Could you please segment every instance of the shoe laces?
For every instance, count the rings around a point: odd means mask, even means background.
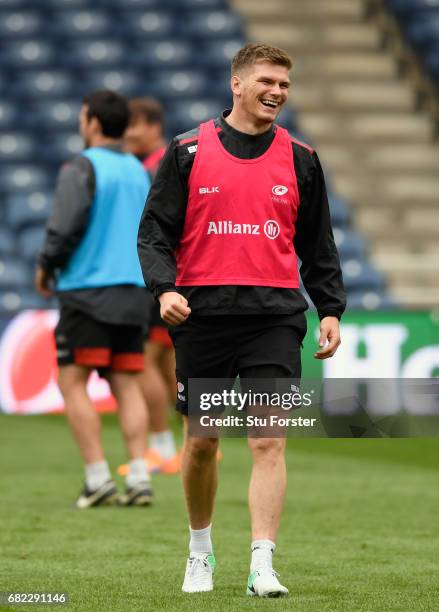
[[[271,567],[265,566],[266,565],[255,568],[255,570],[261,575],[262,573],[266,573],[266,572],[271,574],[277,578],[281,575],[275,570]]]
[[[207,557],[201,557],[198,556],[194,557],[189,557],[189,575],[192,577],[196,576],[199,570],[203,571],[209,569],[210,571],[210,566],[207,560]]]

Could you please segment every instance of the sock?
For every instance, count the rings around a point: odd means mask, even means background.
[[[127,486],[131,488],[141,483],[149,482],[150,478],[144,457],[141,458],[133,459],[129,462],[129,471],[126,477],[125,481]]]
[[[98,489],[109,480],[111,480],[111,474],[107,462],[105,461],[101,461],[88,464],[85,465],[85,476],[86,486],[88,490],[94,491]]]
[[[275,549],[275,543],[269,540],[256,540],[252,542],[251,547],[252,554],[250,570],[253,571],[259,569],[268,567],[272,568],[272,555]]]
[[[172,458],[176,453],[176,448],[173,433],[169,430],[156,433],[150,433],[149,438],[149,447],[157,452],[163,459],[167,460]]]
[[[190,533],[190,538],[189,549],[190,553],[212,553],[213,551],[212,543],[211,538],[211,533],[212,523],[207,527],[199,530],[195,530],[189,527]]]

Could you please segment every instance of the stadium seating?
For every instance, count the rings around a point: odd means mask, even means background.
[[[34,36],[42,33],[44,26],[44,20],[43,16],[35,12],[19,11],[15,10],[10,12],[7,11],[3,12],[0,21],[0,40],[11,39],[16,40],[22,37]]]
[[[345,286],[348,292],[362,290],[367,290],[382,291],[384,288],[384,276],[369,264],[363,260],[357,259],[349,259],[344,262],[343,269],[343,275]]]
[[[213,116],[217,116],[222,111],[222,106],[219,100],[215,99],[202,98],[198,98],[193,100],[188,100],[185,104],[177,103],[167,106],[167,120],[170,126],[174,127],[174,133],[176,128],[177,133],[182,133],[190,129],[195,125],[205,121]]]
[[[388,0],[388,8],[393,11],[400,23],[402,31],[409,44],[418,55],[425,68],[430,75],[436,86],[439,92],[439,74],[437,57],[439,53],[439,0]]]
[[[115,40],[111,38],[90,38],[86,40],[72,39],[64,45],[59,57],[66,67],[77,69],[86,69],[93,65],[95,68],[102,67],[107,67],[112,68],[116,67],[123,68],[129,55],[129,49],[126,43],[119,40]]]
[[[20,287],[25,288],[30,288],[32,279],[31,271],[24,261],[18,261],[14,258],[1,256],[0,259],[0,288],[3,290]]]
[[[366,245],[365,241],[358,233],[353,230],[347,229],[342,229],[334,223],[334,239],[342,261],[353,259],[360,260],[366,258]]]
[[[11,228],[5,227],[0,227],[0,259],[5,256],[10,256],[15,254],[16,250],[16,241],[15,234]]]
[[[43,156],[46,161],[53,166],[58,167],[64,162],[79,154],[83,148],[83,142],[77,131],[70,131],[66,132],[62,132],[50,135],[45,140],[45,144]]]
[[[329,193],[329,200],[330,210],[332,222],[335,227],[343,227],[347,226],[350,222],[350,215],[349,210],[347,205],[341,198],[337,197],[334,193]]]
[[[0,101],[0,130],[9,130],[15,127],[19,120],[19,113],[18,109],[16,105],[10,102],[4,101]]]
[[[378,291],[370,291],[350,292],[348,293],[347,308],[351,310],[370,310],[387,309],[391,308],[393,309],[398,308],[398,304],[386,294]]]
[[[42,192],[35,191],[27,194],[17,195],[10,196],[7,200],[6,220],[11,228],[16,232],[26,226],[39,224],[43,227],[46,222],[50,211],[51,201],[51,194]]]
[[[124,15],[120,23],[120,30],[123,35],[131,38],[136,37],[141,40],[145,40],[168,38],[175,36],[178,30],[178,19],[177,15],[171,12],[153,11],[144,11],[138,12],[133,11]]]
[[[54,65],[56,56],[55,46],[46,42],[42,39],[34,38],[20,41],[12,41],[7,44],[3,43],[3,47],[0,54],[0,69],[21,70],[33,67],[49,67]]]
[[[190,41],[182,40],[170,39],[149,42],[139,41],[135,42],[132,54],[130,57],[130,63],[149,69],[154,69],[159,70],[163,68],[168,68],[192,66],[196,62],[197,54],[197,49]]]
[[[78,131],[78,115],[82,98],[88,92],[101,88],[115,89],[129,96],[153,95],[164,102],[168,137],[185,131],[231,106],[230,81],[230,60],[246,39],[243,19],[231,9],[228,0],[0,0],[0,213],[4,222],[0,232],[0,312],[10,313],[25,308],[39,308],[54,305],[39,298],[32,288],[34,261],[43,239],[58,168],[64,161],[81,152],[82,144]],[[340,254],[352,308],[380,308],[394,305],[386,294],[383,277],[368,263],[367,242],[352,228],[349,206],[332,191],[328,180],[330,206],[335,238]],[[439,7],[439,0],[388,0],[415,43],[425,51],[429,68],[433,74],[439,75],[439,48],[434,39],[436,19],[430,19],[431,11]],[[295,113],[285,108],[277,121],[301,140],[308,141],[307,136],[299,133]],[[422,22],[413,19],[414,11],[422,10],[426,16]]]
[[[162,70],[149,73],[148,85],[148,89],[153,96],[163,99],[166,97],[176,101],[190,97],[203,96],[206,92],[210,90],[210,81],[208,76],[203,70],[195,69],[182,69],[180,70]]]
[[[35,262],[39,252],[41,249],[44,242],[45,233],[45,227],[41,225],[26,228],[20,232],[18,241],[20,254],[32,264]]]
[[[2,132],[0,135],[0,163],[4,163],[20,161],[27,161],[27,159],[35,157],[37,153],[37,144],[33,138],[29,134],[17,132]]]
[[[99,70],[87,70],[83,77],[82,81],[77,88],[77,96],[79,91],[81,96],[91,91],[102,89],[110,89],[122,92],[126,95],[130,96],[135,95],[140,92],[143,93],[145,88],[144,81],[145,77],[143,76],[141,71],[137,71],[126,69],[103,69]]]
[[[116,27],[111,15],[107,13],[93,9],[94,10],[66,10],[58,11],[52,14],[51,22],[47,27],[47,33],[56,39],[73,38],[77,40],[87,39],[89,37],[111,37],[115,32]]]
[[[0,192],[4,191],[12,194],[22,192],[29,192],[36,190],[47,188],[52,182],[51,177],[46,169],[39,166],[18,164],[19,165],[5,165],[0,168]]]
[[[63,99],[40,101],[31,104],[29,108],[30,112],[27,118],[27,123],[31,129],[37,129],[46,131],[69,130],[77,130],[78,126],[78,118],[81,105],[80,99],[74,98],[72,99]]]
[[[244,37],[242,22],[241,18],[237,15],[226,11],[210,11],[208,12],[194,12],[188,13],[187,19],[183,20],[181,24],[181,31],[183,35],[191,39],[220,38]]]
[[[72,97],[77,96],[77,79],[74,74],[66,70],[61,70],[42,70],[20,71],[16,78],[12,81],[9,88],[13,96],[17,98],[36,99],[40,100],[64,97]]]

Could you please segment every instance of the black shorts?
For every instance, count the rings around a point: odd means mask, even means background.
[[[188,414],[188,378],[234,378],[238,375],[242,378],[291,378],[299,381],[301,374],[301,344],[306,332],[306,320],[304,314],[299,318],[288,315],[219,315],[215,316],[191,316],[182,325],[170,328],[170,333],[176,352],[177,410],[183,414]]]
[[[54,332],[57,352],[57,361],[59,366],[74,364],[95,368],[104,372],[108,369],[126,371],[142,371],[144,367],[143,346],[143,326],[109,324],[94,319],[82,311],[63,306],[61,310],[59,322]]]

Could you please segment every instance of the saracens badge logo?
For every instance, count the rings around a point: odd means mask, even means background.
[[[284,195],[288,192],[288,188],[286,186],[280,185],[274,185],[272,189],[272,193],[275,195],[280,196]]]

